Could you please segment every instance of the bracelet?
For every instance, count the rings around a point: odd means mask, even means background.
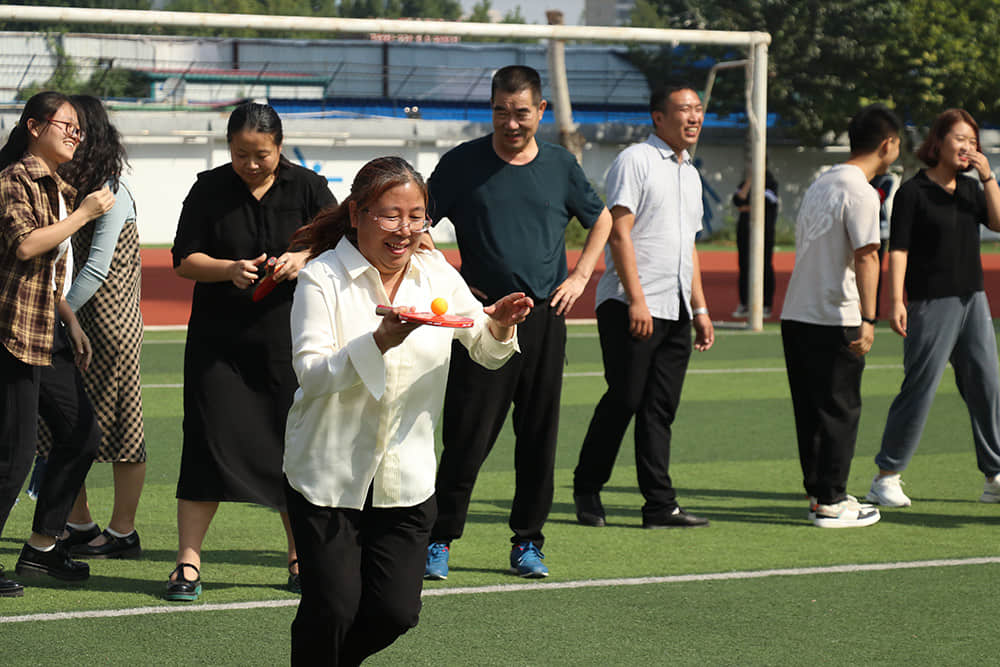
[[[991,172],[988,178],[984,179],[980,179],[981,184],[985,185],[986,184],[991,181],[994,180],[994,174]]]
[[[867,323],[872,325],[874,326],[877,322],[877,318],[867,318],[862,316],[861,318],[863,323]]]
[[[693,309],[692,314],[693,316],[702,315],[702,314],[707,315],[709,314],[707,307],[701,307]]]

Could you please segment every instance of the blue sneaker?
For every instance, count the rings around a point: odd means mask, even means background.
[[[450,548],[449,544],[441,542],[431,542],[428,547],[424,578],[428,580],[446,580],[449,572],[449,558]]]
[[[548,568],[541,562],[544,556],[537,546],[529,541],[514,545],[510,553],[511,572],[526,578],[543,578],[549,575]]]

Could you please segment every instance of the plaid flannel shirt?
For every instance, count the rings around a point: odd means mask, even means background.
[[[56,249],[29,260],[19,260],[16,255],[17,248],[33,230],[59,222],[59,192],[67,202],[75,201],[76,191],[56,174],[51,173],[39,159],[29,154],[0,172],[0,341],[11,354],[26,364],[42,366],[50,365],[55,323],[55,309],[62,291],[66,265],[64,260],[55,263]]]

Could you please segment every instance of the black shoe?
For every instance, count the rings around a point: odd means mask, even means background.
[[[200,572],[199,568],[191,564],[185,563],[179,563],[171,573],[172,579],[168,579],[166,592],[164,598],[169,601],[196,601],[202,591],[202,584],[200,578]],[[195,579],[191,580],[185,578],[184,573],[184,568],[188,568],[194,571]]]
[[[64,528],[67,532],[67,537],[56,540],[72,553],[73,547],[80,545],[86,545],[88,542],[102,534],[101,530],[96,523],[91,527],[84,530],[76,529],[68,525]]]
[[[288,563],[288,570],[289,574],[287,584],[287,588],[290,592],[301,595],[302,592],[300,574],[292,572],[292,567],[298,563],[297,557]]]
[[[142,553],[140,541],[137,531],[133,530],[130,534],[124,537],[116,537],[106,530],[102,533],[107,541],[103,544],[98,546],[92,546],[88,543],[78,544],[70,548],[70,554],[75,557],[86,558],[138,558]]]
[[[644,517],[642,527],[645,529],[658,529],[663,528],[709,526],[709,520],[704,518],[689,514],[677,507],[671,514],[655,518],[648,518]]]
[[[7,578],[4,573],[4,569],[2,565],[0,565],[0,597],[21,597],[24,593],[24,589],[22,585]]]
[[[49,551],[41,551],[28,544],[23,546],[18,560],[15,567],[15,572],[22,576],[32,576],[47,575],[65,581],[83,581],[89,577],[89,565],[83,562],[71,560],[64,547],[58,543]]]
[[[576,516],[579,523],[583,525],[595,527],[601,527],[606,525],[606,518],[605,511],[601,502],[599,493],[585,493],[573,495],[576,511]]]

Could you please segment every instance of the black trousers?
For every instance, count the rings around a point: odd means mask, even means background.
[[[738,293],[741,305],[748,305],[749,258],[750,250],[750,218],[749,213],[740,213],[737,223],[738,276]],[[764,265],[763,288],[763,306],[768,308],[772,307],[775,290],[775,273],[773,265],[773,254],[775,239],[776,211],[773,215],[766,215],[764,231]]]
[[[854,453],[861,410],[861,381],[865,360],[852,354],[847,345],[858,337],[858,327],[823,326],[783,320],[781,327],[787,374],[792,398],[800,460],[805,491],[823,504],[837,503],[846,497],[846,486]]]
[[[628,305],[616,300],[607,300],[596,309],[605,373],[608,389],[596,407],[583,443],[574,476],[574,493],[598,493],[609,479],[625,433],[632,417],[636,415],[635,450],[638,484],[645,501],[642,511],[645,519],[654,521],[668,515],[677,507],[676,496],[669,473],[672,426],[678,408],[682,387],[692,349],[691,322],[682,305],[680,320],[653,319],[653,336],[644,340],[635,339],[629,332]]]
[[[554,470],[566,337],[565,319],[543,300],[536,300],[536,306],[517,330],[520,352],[498,370],[488,370],[471,360],[466,350],[456,342],[453,347],[444,407],[442,432],[443,446],[436,481],[438,517],[431,534],[431,542],[449,542],[462,536],[471,495],[479,470],[492,448],[513,402],[513,427],[515,435],[515,488],[509,522],[513,535],[512,544],[532,540],[540,549],[544,541],[542,529],[551,509],[554,492]]]
[[[430,527],[435,515],[434,497],[414,507],[374,508],[369,497],[363,510],[322,507],[313,505],[285,481],[285,487],[290,521],[298,555],[302,590],[302,596],[291,630],[291,665],[359,665],[366,658],[392,644],[398,637],[417,625],[421,604],[421,593]]]
[[[57,324],[56,337],[51,366],[39,367],[23,363],[0,345],[0,534],[28,473],[36,451],[38,416],[45,420],[53,435],[53,447],[49,455],[45,481],[38,495],[32,528],[35,533],[51,536],[61,536],[71,508],[91,466],[101,439],[101,432],[78,370],[74,362],[72,350],[61,326]]]

